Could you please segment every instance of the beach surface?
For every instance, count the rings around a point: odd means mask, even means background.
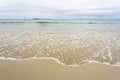
[[[28,20],[24,21],[14,20],[6,20],[4,21],[0,21],[0,80],[120,80],[120,20],[93,20],[67,21],[61,20],[63,21],[52,20],[46,21],[42,21],[36,20],[38,21]]]
[[[111,66],[103,64],[95,63],[90,63],[85,65],[77,66],[67,66],[59,64],[53,60],[39,59],[33,59],[29,60],[1,60],[0,63],[0,80],[120,80],[120,67]]]

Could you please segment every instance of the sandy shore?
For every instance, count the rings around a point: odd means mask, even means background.
[[[0,80],[120,80],[120,67],[116,67],[108,66],[103,64],[93,63],[86,65],[75,67],[70,67],[61,65],[52,60],[49,60],[41,59],[39,60],[33,60],[17,61],[0,61]]]

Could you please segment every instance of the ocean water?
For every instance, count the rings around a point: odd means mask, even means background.
[[[112,65],[113,66],[120,66],[120,20],[0,20],[0,60],[17,60],[36,59],[40,59],[42,58],[47,59],[51,59],[55,60],[60,63],[66,65],[71,65],[75,66],[77,65],[81,65],[94,62]]]

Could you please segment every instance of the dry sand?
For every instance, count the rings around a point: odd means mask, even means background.
[[[86,65],[76,67],[64,66],[55,62],[56,61],[50,60],[40,59],[38,60],[27,60],[21,61],[23,60],[19,61],[0,61],[0,80],[120,80],[120,67],[115,67],[102,64],[94,63],[93,63]]]

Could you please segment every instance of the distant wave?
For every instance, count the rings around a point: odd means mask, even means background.
[[[6,21],[2,20],[4,21],[0,20],[0,24],[11,24],[9,23],[13,24],[20,23],[18,24],[30,23],[43,24],[120,24],[120,21],[118,20],[79,20],[75,21],[77,20],[71,20],[73,21],[67,20],[65,21],[63,20],[64,21],[60,20],[62,21],[52,20],[47,20],[49,21],[45,20],[47,21],[42,20],[44,21],[40,20],[42,21],[36,20],[23,20],[19,21],[13,20],[4,20]]]

